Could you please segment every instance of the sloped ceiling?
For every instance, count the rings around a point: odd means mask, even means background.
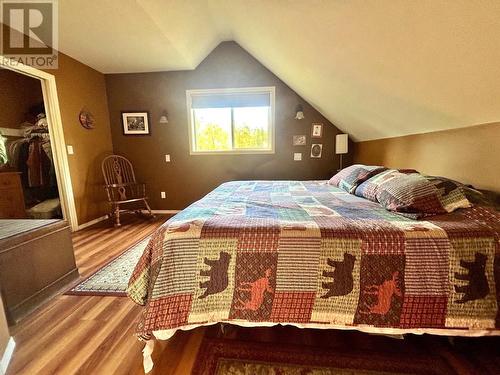
[[[104,73],[144,72],[194,69],[221,41],[234,40],[249,52],[330,120],[357,141],[420,133],[500,121],[500,1],[440,0],[294,0],[166,0],[59,0],[59,50]]]

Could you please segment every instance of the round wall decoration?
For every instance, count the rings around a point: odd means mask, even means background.
[[[322,152],[322,144],[312,144],[311,147],[311,158],[321,158]]]
[[[90,111],[89,111],[85,108],[84,108],[80,111],[79,116],[79,121],[82,126],[86,129],[93,129],[95,126],[95,121],[94,117]]]

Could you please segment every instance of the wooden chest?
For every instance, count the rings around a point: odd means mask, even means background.
[[[0,219],[5,219],[26,218],[25,204],[24,199],[23,191],[21,183],[20,172],[0,172]]]
[[[76,266],[71,236],[71,231],[67,222],[63,220],[48,220],[48,224],[27,231],[23,231],[0,239],[0,275],[1,297],[4,303],[9,323],[14,324],[66,287],[79,276]],[[46,222],[46,220],[29,220],[31,221]],[[0,227],[4,223],[0,219]]]

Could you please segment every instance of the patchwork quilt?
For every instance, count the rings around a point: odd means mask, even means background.
[[[137,265],[129,282],[128,297],[144,307],[137,332],[140,337],[146,339],[159,332],[219,322],[258,324],[288,323],[301,326],[350,327],[385,327],[402,329],[411,332],[421,328],[496,331],[500,330],[500,214],[491,207],[476,206],[420,221],[412,220],[387,211],[376,203],[350,194],[323,181],[237,181],[225,183],[169,220],[155,232]]]

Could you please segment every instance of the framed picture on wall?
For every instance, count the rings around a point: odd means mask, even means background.
[[[311,158],[321,158],[322,154],[322,144],[312,144],[311,147]]]
[[[294,135],[293,138],[293,146],[302,146],[306,145],[306,139],[307,141],[306,135]]]
[[[123,135],[150,135],[149,117],[149,113],[146,111],[138,112],[122,112]]]
[[[321,123],[312,123],[312,135],[311,133],[312,138],[320,138],[322,137],[323,129],[323,124]]]

